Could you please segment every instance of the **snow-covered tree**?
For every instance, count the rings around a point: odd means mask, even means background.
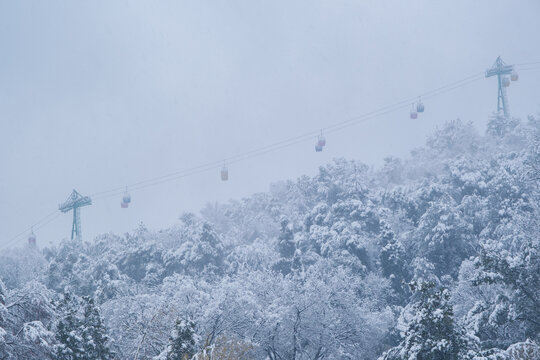
[[[410,281],[410,269],[407,263],[407,255],[404,247],[400,240],[396,238],[395,234],[387,224],[385,224],[382,229],[379,242],[381,249],[379,255],[379,259],[381,266],[382,274],[391,280],[392,287],[398,294],[403,296],[407,293],[406,282]]]
[[[184,319],[177,319],[170,338],[166,356],[166,360],[189,360],[195,355],[196,351],[195,346],[196,342],[195,325],[192,321]]]
[[[507,251],[500,251],[500,247],[491,242],[485,244],[475,264],[482,270],[475,281],[476,284],[501,284],[511,289],[507,296],[499,296],[495,305],[496,311],[490,318],[495,317],[499,323],[497,325],[503,327],[511,326],[515,329],[511,333],[513,340],[517,336],[524,340],[528,338],[540,340],[540,248],[538,236],[525,241],[516,253],[512,254]]]
[[[433,282],[411,282],[410,287],[416,298],[415,302],[402,313],[402,342],[397,346],[387,351],[380,359],[385,360],[417,359],[422,360],[458,360],[465,359],[470,347],[469,342],[464,333],[455,323],[452,306],[449,300],[450,296],[448,289],[438,288]]]
[[[83,297],[84,310],[82,324],[82,336],[84,343],[84,351],[86,356],[90,359],[110,360],[114,357],[109,347],[110,340],[103,322],[99,309],[95,304],[93,299],[88,297]]]
[[[82,337],[80,332],[81,322],[79,318],[80,303],[78,298],[67,291],[57,305],[59,311],[62,313],[62,317],[55,326],[56,330],[56,337],[59,344],[56,349],[56,355],[59,360],[75,360],[84,359],[84,340]]]
[[[61,318],[55,326],[56,332],[56,338],[59,343],[56,349],[56,356],[58,359],[71,360],[87,360],[91,359],[108,360],[113,358],[113,355],[109,348],[109,339],[98,309],[95,305],[93,299],[88,297],[79,298],[67,291],[57,305],[62,314]]]

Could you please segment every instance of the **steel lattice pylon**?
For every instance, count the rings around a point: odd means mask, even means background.
[[[59,205],[59,209],[63,214],[73,209],[73,220],[71,236],[72,241],[75,237],[79,239],[82,239],[80,216],[80,207],[86,206],[92,204],[91,198],[87,196],[83,196],[74,189],[72,193],[64,203]]]
[[[494,64],[490,69],[486,70],[485,75],[486,78],[493,76],[497,76],[498,80],[498,93],[497,110],[499,113],[502,109],[505,117],[509,117],[509,110],[506,92],[506,90],[503,84],[504,75],[508,75],[512,73],[514,69],[513,65],[506,65],[499,56],[496,60]]]

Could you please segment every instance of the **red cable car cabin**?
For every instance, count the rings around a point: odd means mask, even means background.
[[[28,240],[28,244],[32,246],[35,246],[36,244],[36,237],[34,233],[33,232],[29,235]]]
[[[511,81],[518,81],[519,77],[518,73],[515,71],[514,70],[511,74]]]

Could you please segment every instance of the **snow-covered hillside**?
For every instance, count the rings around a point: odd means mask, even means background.
[[[106,234],[86,243],[66,241],[56,248],[14,250],[0,254],[0,359],[332,359],[539,359],[540,331],[540,218],[538,181],[540,177],[540,120],[534,117],[522,121],[491,117],[485,135],[476,133],[472,124],[453,119],[429,138],[423,148],[415,149],[407,159],[387,158],[382,169],[372,169],[361,163],[340,158],[320,169],[319,175],[271,185],[270,191],[225,204],[209,204],[198,214],[184,214],[172,227],[154,233],[143,226],[125,235]]]

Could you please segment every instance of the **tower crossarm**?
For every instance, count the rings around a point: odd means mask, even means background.
[[[485,75],[486,79],[488,77],[499,75],[506,75],[511,74],[514,69],[513,65],[506,65],[499,56],[494,64],[490,69],[486,70]]]
[[[91,198],[87,196],[83,196],[75,190],[74,189],[72,193],[65,202],[59,205],[59,210],[64,213],[65,213],[75,208],[78,208],[84,206],[91,205],[92,203]]]
[[[485,75],[486,79],[488,77],[499,75],[506,75],[511,74],[513,70],[513,66],[511,65],[504,65],[503,67],[499,68],[493,68],[486,70]]]
[[[91,198],[87,196],[83,196],[74,189],[70,195],[65,202],[59,205],[59,209],[63,214],[73,209],[73,219],[71,235],[71,239],[77,239],[81,240],[82,237],[81,232],[80,207],[86,206],[92,204]]]

